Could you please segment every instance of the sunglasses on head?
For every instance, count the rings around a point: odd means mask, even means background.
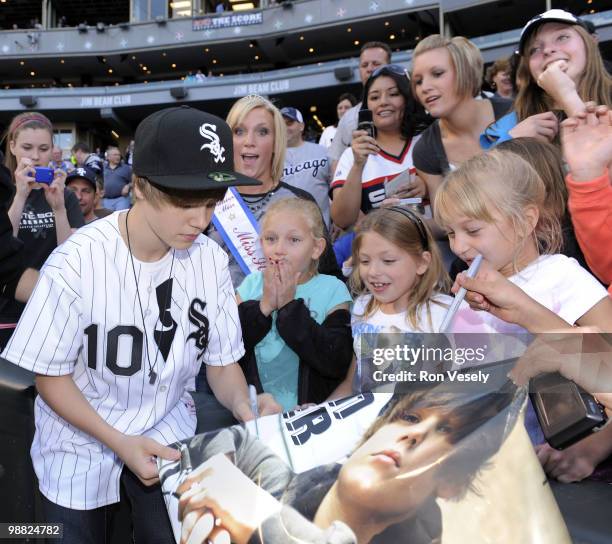
[[[378,77],[382,75],[392,74],[400,76],[405,76],[410,82],[410,77],[407,69],[400,65],[396,64],[388,64],[379,67],[372,72],[370,79]]]

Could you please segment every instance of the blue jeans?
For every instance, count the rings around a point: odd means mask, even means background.
[[[190,393],[194,401],[196,410],[197,422],[196,434],[212,431],[230,426],[238,423],[230,411],[220,404],[206,383],[207,390],[201,390]]]
[[[127,500],[131,508],[131,513],[133,528],[132,538],[128,538],[125,543],[134,542],[138,544],[176,544],[159,484],[147,487],[125,466],[121,475],[121,501]],[[118,509],[118,504],[110,505],[91,510],[76,510],[60,506],[50,501],[43,495],[43,506],[46,523],[63,523],[63,537],[60,544],[111,544],[111,525],[115,514]],[[60,542],[56,540],[49,540],[49,544]]]
[[[126,209],[130,208],[131,205],[130,198],[126,196],[122,196],[114,198],[103,198],[102,203],[105,208],[115,211]]]

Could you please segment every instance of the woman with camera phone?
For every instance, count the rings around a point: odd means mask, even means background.
[[[65,188],[66,173],[58,169],[51,173],[47,167],[50,163],[53,145],[53,126],[47,117],[37,112],[27,112],[18,115],[12,120],[7,131],[6,142],[5,165],[12,174],[15,191],[9,210],[9,215],[13,228],[13,235],[24,243],[24,263],[27,268],[40,269],[52,251],[61,244],[78,228],[85,223],[77,199],[71,191]],[[0,347],[4,347],[11,335],[24,307],[22,303],[2,298],[0,302]]]
[[[351,148],[345,150],[338,163],[331,186],[332,195],[331,216],[337,227],[348,228],[356,222],[361,212],[365,214],[380,206],[385,198],[385,180],[390,181],[404,171],[415,173],[412,157],[413,149],[418,139],[418,135],[427,124],[424,111],[414,98],[410,88],[410,81],[406,70],[399,65],[391,64],[380,67],[371,74],[364,87],[363,104],[371,113],[371,125],[362,114],[360,126],[353,134]],[[425,186],[417,177],[397,194],[401,197],[416,197],[425,195]],[[371,130],[373,124],[375,136]]]

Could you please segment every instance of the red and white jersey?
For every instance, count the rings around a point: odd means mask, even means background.
[[[201,364],[224,365],[238,361],[244,353],[240,324],[225,252],[213,241],[201,234],[189,249],[170,251],[157,262],[131,261],[129,250],[119,232],[118,218],[122,212],[117,212],[82,228],[52,253],[42,269],[39,281],[3,354],[6,359],[38,374],[53,376],[70,375],[85,398],[103,419],[122,433],[129,435],[146,435],[165,445],[194,435],[196,424],[195,409],[188,391],[193,389]],[[52,502],[71,509],[88,510],[119,501],[122,461],[114,452],[91,436],[68,423],[38,396],[35,402],[36,429],[31,452],[41,491]],[[151,384],[151,367],[157,377]]]
[[[408,169],[412,175],[416,172],[413,162],[412,152],[419,137],[418,135],[407,142],[399,156],[390,155],[381,149],[378,154],[369,156],[365,164],[362,174],[362,188],[361,211],[366,214],[375,208],[379,207],[385,197],[384,181],[392,179]],[[352,148],[345,149],[338,162],[331,186],[332,199],[334,197],[334,190],[343,186],[354,163]]]

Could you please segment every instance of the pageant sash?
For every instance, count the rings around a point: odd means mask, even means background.
[[[264,269],[266,262],[259,239],[259,226],[254,216],[240,195],[234,187],[230,187],[227,191],[224,199],[216,205],[212,221],[220,235],[241,268],[245,275]]]

